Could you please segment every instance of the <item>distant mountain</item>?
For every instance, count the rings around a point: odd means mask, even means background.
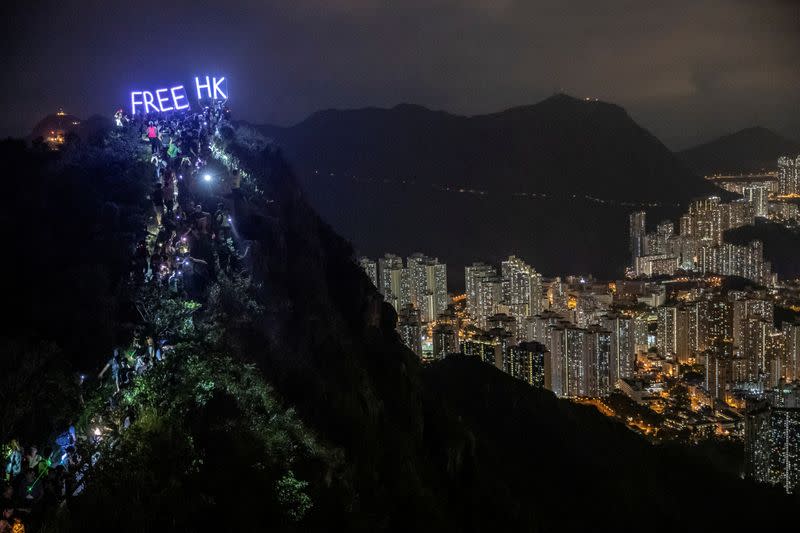
[[[603,102],[578,100],[561,93],[534,105],[517,107],[493,114],[465,117],[406,104],[389,109],[370,108],[344,111],[332,110],[319,112],[290,128],[263,127],[263,131],[276,139],[302,174],[312,176],[317,173],[355,179],[400,180],[484,189],[492,191],[541,192],[562,195],[578,193],[619,200],[678,201],[711,191],[710,187],[691,173],[659,140],[635,123],[621,107]]]
[[[58,113],[48,115],[39,121],[33,128],[27,140],[32,141],[38,138],[48,139],[58,135],[65,137],[71,134],[75,135],[84,141],[88,141],[101,135],[108,130],[112,128],[113,124],[109,118],[101,115],[93,115],[84,121],[76,116],[59,111]]]
[[[36,124],[33,128],[29,138],[34,139],[41,137],[45,139],[60,132],[63,135],[76,131],[81,125],[81,120],[76,116],[59,111],[59,112],[47,115]]]
[[[782,136],[766,128],[760,127],[751,127],[719,138],[692,148],[683,151],[679,154],[688,165],[699,174],[704,175],[719,173],[744,173],[775,169],[778,157],[785,155],[796,155],[800,153],[800,143]]]
[[[534,105],[517,107],[493,114],[465,117],[405,103],[390,109],[329,110],[318,112],[293,127],[260,126],[262,132],[275,140],[296,170],[315,208],[363,253],[374,256],[391,250],[404,255],[420,250],[448,261],[451,279],[460,280],[464,264],[477,260],[497,261],[511,253],[520,255],[547,274],[593,273],[606,277],[621,275],[627,262],[627,216],[631,211],[646,208],[653,224],[665,218],[677,218],[690,198],[720,191],[692,172],[654,136],[634,122],[620,106],[558,94]]]

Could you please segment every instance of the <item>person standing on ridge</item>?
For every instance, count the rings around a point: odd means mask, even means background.
[[[151,121],[148,126],[147,131],[147,136],[149,140],[151,146],[151,150],[154,155],[159,148],[160,141],[158,135],[158,130],[154,123]]]

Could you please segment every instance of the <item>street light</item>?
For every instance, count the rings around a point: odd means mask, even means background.
[[[209,174],[205,174],[203,177],[204,181],[208,182],[212,181],[212,176]]]

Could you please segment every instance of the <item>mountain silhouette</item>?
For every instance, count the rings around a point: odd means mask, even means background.
[[[421,249],[448,262],[450,278],[458,285],[464,265],[478,259],[494,261],[515,252],[547,274],[592,273],[607,277],[620,276],[627,262],[627,216],[632,210],[647,209],[653,225],[664,218],[677,218],[691,198],[719,191],[686,168],[683,162],[617,105],[558,94],[536,104],[512,108],[496,113],[467,117],[405,103],[389,109],[323,110],[292,127],[260,126],[261,132],[274,139],[297,172],[315,208],[363,253],[375,256],[391,250],[405,255]]]
[[[621,107],[593,100],[583,101],[561,93],[534,105],[516,107],[496,113],[467,117],[427,109],[418,105],[402,104],[390,109],[368,108],[348,111],[328,110],[316,113],[297,125],[286,128],[267,126],[261,130],[275,138],[301,174],[349,177],[357,179],[396,179],[455,186],[477,187],[492,191],[539,192],[563,195],[579,193],[617,200],[648,201],[681,201],[692,195],[704,194],[712,189],[693,174],[656,138],[633,121]]]
[[[758,172],[764,170],[775,169],[779,156],[790,155],[797,155],[800,151],[800,143],[782,136],[764,127],[751,127],[716,139],[692,148],[682,151],[680,155],[688,165],[698,173],[704,175],[719,173],[743,173]]]

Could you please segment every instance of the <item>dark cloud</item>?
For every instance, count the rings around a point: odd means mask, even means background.
[[[386,106],[408,101],[470,115],[536,101],[559,89],[581,96],[592,96],[621,104],[669,145],[677,147],[736,128],[762,124],[800,138],[800,70],[797,66],[800,38],[798,3],[785,1],[705,0],[650,1],[646,0],[582,0],[538,2],[530,0],[408,0],[392,2],[373,0],[322,0],[218,2],[181,0],[155,3],[85,0],[78,2],[35,2],[4,7],[6,70],[0,89],[6,114],[0,125],[0,135],[25,133],[40,116],[60,105],[79,115],[106,112],[123,102],[130,87],[186,79],[196,72],[227,73],[237,114],[258,121],[293,122],[318,109],[332,107]]]

